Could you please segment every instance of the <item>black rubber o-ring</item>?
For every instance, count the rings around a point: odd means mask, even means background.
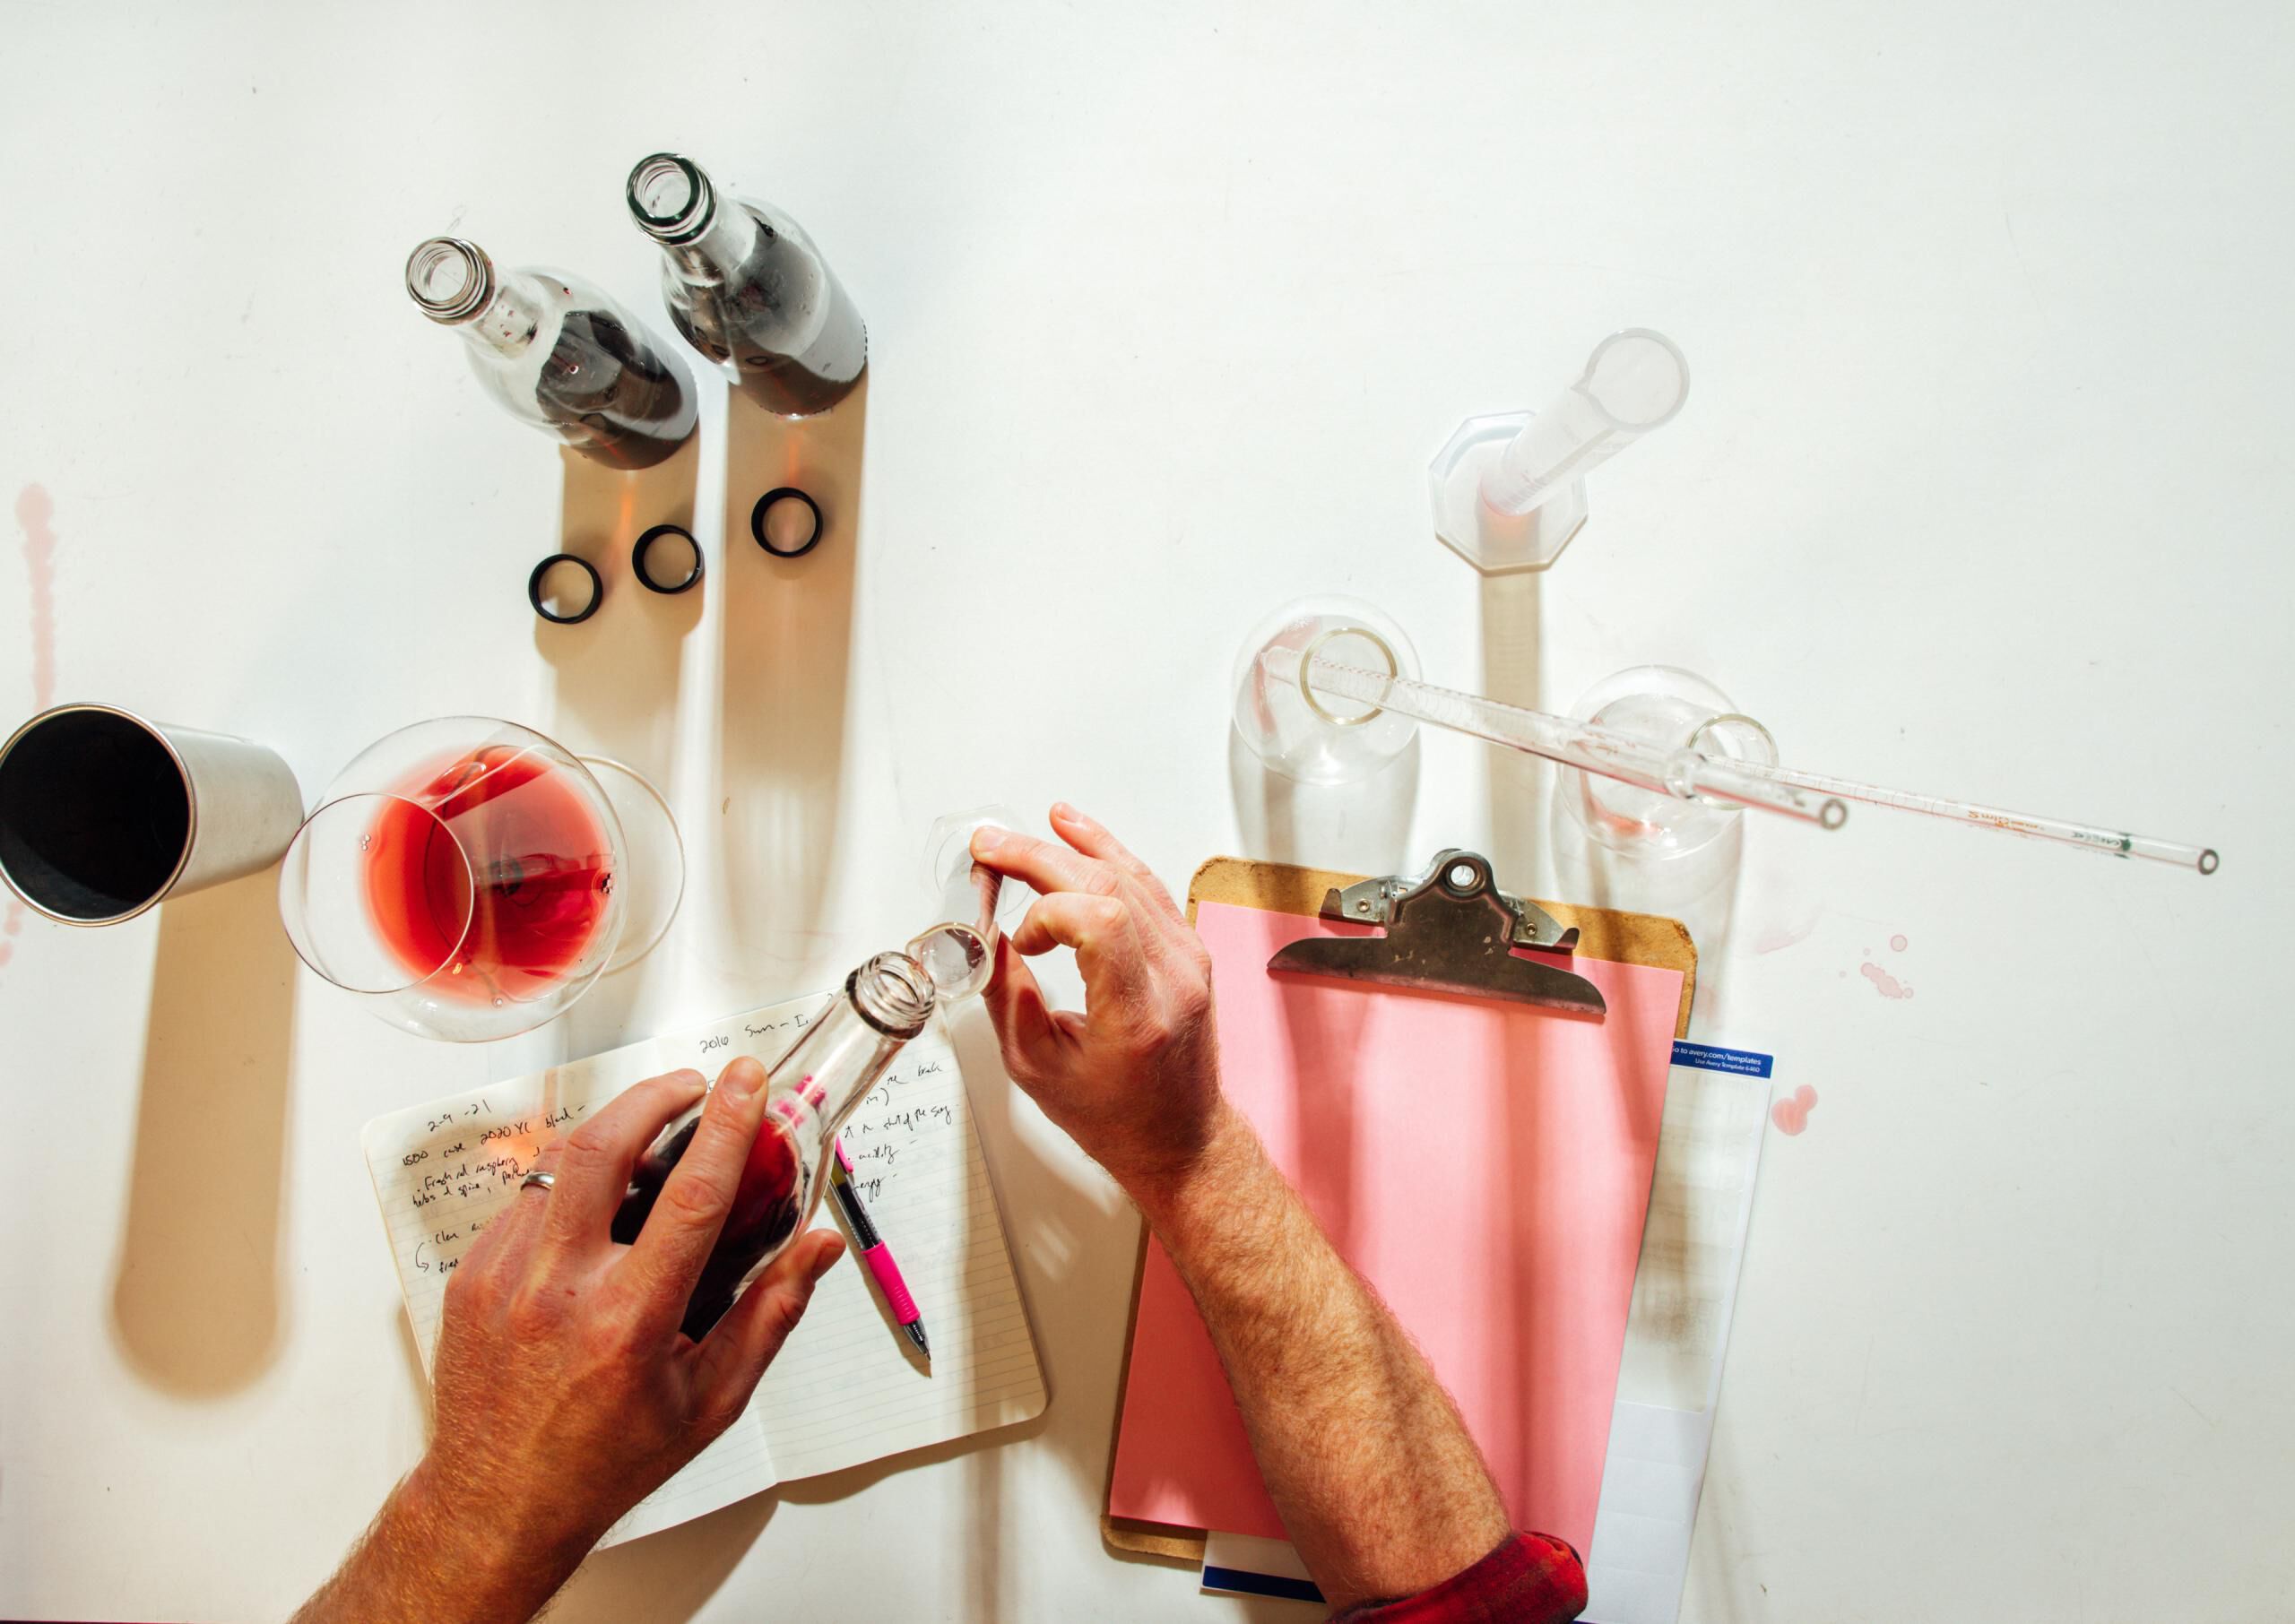
[[[652,592],[664,595],[675,595],[686,592],[700,582],[705,569],[702,549],[690,531],[677,524],[663,523],[650,528],[638,537],[634,545],[631,557],[632,570],[639,583]],[[692,569],[682,580],[669,583],[661,583],[650,574],[647,558],[654,544],[663,536],[682,537],[692,550]]]
[[[558,553],[545,557],[535,566],[529,578],[528,593],[531,605],[540,618],[553,624],[572,625],[585,621],[595,614],[602,600],[603,588],[602,578],[596,568],[586,560],[570,554]],[[574,615],[553,614],[543,603],[541,592],[544,576],[559,564],[571,564],[586,574],[591,583],[592,594],[588,603]]]
[[[825,523],[819,505],[804,490],[792,487],[784,487],[769,490],[758,502],[752,511],[750,525],[754,538],[765,550],[777,557],[792,558],[802,557],[819,543],[825,530]],[[801,546],[788,549],[775,548],[767,538],[766,516],[769,509],[780,501],[792,498],[802,502],[811,512],[813,522],[811,532]]]

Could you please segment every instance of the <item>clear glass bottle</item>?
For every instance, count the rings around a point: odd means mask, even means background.
[[[672,323],[695,349],[733,371],[740,386],[766,409],[785,416],[811,415],[833,407],[854,389],[866,367],[866,330],[857,309],[801,227],[771,205],[742,198],[721,197],[707,176],[685,157],[662,152],[642,160],[628,177],[628,202],[638,226],[664,250],[663,292]]]
[[[903,952],[873,956],[851,973],[840,995],[810,1024],[768,1075],[766,1111],[723,1230],[689,1301],[682,1329],[697,1341],[728,1310],[745,1282],[774,1259],[811,1219],[828,1179],[836,1135],[906,1042],[921,1033],[934,1006],[934,988],[921,964]],[[633,1244],[670,1174],[690,1145],[703,1109],[697,1104],[668,1125],[640,1160],[611,1228],[616,1240]]]
[[[536,267],[499,272],[484,251],[463,238],[434,238],[418,245],[406,263],[407,291],[429,317],[458,332],[467,343],[472,367],[488,390],[517,419],[546,431],[595,461],[623,471],[651,467],[667,459],[690,437],[697,418],[691,380],[682,362],[655,348],[637,321],[600,289],[560,272]]]

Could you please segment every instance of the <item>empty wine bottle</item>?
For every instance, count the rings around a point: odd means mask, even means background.
[[[563,272],[537,267],[499,272],[483,250],[463,239],[436,237],[419,245],[406,262],[406,289],[427,315],[458,331],[468,345],[470,362],[485,387],[515,417],[556,436],[586,456],[617,469],[632,470],[655,465],[672,454],[692,434],[697,416],[691,380],[682,362],[655,348],[635,320],[603,292]]]
[[[729,1309],[744,1283],[775,1258],[810,1219],[827,1182],[836,1135],[905,1044],[922,1032],[934,1006],[934,987],[921,965],[905,953],[879,954],[850,973],[843,989],[769,1073],[764,1119],[741,1173],[733,1204],[688,1303],[681,1328],[697,1341]],[[698,1104],[671,1121],[639,1161],[611,1229],[616,1240],[633,1245],[671,1170],[689,1147],[703,1111]]]
[[[853,391],[866,367],[866,330],[856,308],[802,228],[774,207],[752,200],[720,196],[706,173],[682,156],[661,152],[641,161],[628,177],[628,201],[637,224],[664,250],[663,295],[673,324],[696,349],[733,372],[740,386],[766,409],[783,415],[801,416],[826,410]]]

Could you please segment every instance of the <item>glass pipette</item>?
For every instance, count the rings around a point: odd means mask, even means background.
[[[1893,808],[2118,857],[2147,859],[2212,876],[2221,864],[2216,850],[2051,817],[2027,815],[1984,805],[1880,787],[1814,773],[1754,763],[1743,763],[1743,771],[1763,781],[1874,805]]]
[[[1275,678],[1323,692],[1340,695],[1665,794],[1735,801],[1836,827],[1846,816],[1844,799],[1902,809],[2118,857],[2147,859],[2211,876],[2221,864],[2214,849],[1967,802],[1899,790],[1762,763],[1710,756],[1693,750],[1667,751],[1603,728],[1333,661],[1310,651],[1304,658],[1272,648],[1260,657],[1263,669]],[[1778,793],[1788,790],[1827,798],[1812,810],[1809,799],[1781,800]]]
[[[1613,778],[1657,793],[1685,799],[1699,796],[1745,805],[1835,829],[1846,820],[1847,808],[1839,799],[1812,796],[1797,787],[1746,775],[1745,763],[1684,748],[1669,750],[1622,732],[1331,660],[1310,648],[1305,652],[1269,648],[1260,659],[1269,678],[1300,687],[1312,706],[1319,694],[1334,695]]]

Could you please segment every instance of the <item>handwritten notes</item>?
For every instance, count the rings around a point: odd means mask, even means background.
[[[859,1268],[843,1263],[822,1281],[808,1313],[738,1422],[613,1530],[609,1543],[672,1525],[787,1480],[828,1472],[1032,1418],[1046,1403],[1043,1379],[986,1168],[953,1051],[937,1026],[909,1046],[848,1123],[844,1136],[865,1203],[897,1257],[929,1329],[934,1355],[929,1365],[912,1354]],[[687,1067],[712,1076],[740,1054],[775,1062],[827,1004],[826,995],[789,1002],[376,1119],[361,1136],[418,1346],[429,1370],[447,1281],[486,1226],[513,1201],[541,1146],[641,1079]]]

